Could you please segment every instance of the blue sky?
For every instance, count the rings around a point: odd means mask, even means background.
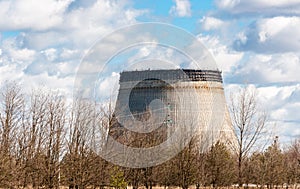
[[[144,22],[158,22],[172,24],[182,28],[195,35],[213,55],[219,67],[223,72],[226,95],[240,86],[246,83],[253,85],[259,92],[259,97],[263,106],[269,113],[270,124],[276,125],[274,132],[280,136],[282,141],[288,141],[300,136],[300,12],[300,0],[211,0],[207,1],[191,0],[55,0],[0,0],[0,83],[13,79],[23,83],[25,89],[31,89],[43,85],[53,89],[59,89],[68,95],[72,93],[75,74],[82,58],[91,46],[100,38],[119,28],[132,24]],[[102,91],[108,90],[110,84],[102,84]],[[152,49],[145,48],[139,52],[146,53]]]

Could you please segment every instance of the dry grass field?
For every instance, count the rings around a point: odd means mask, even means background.
[[[288,186],[276,186],[272,188],[274,189],[300,189],[300,184],[298,185],[291,185],[287,187]],[[228,186],[226,187],[201,187],[198,189],[237,189],[239,188],[235,186]],[[181,187],[177,187],[173,186],[169,187],[157,186],[155,186],[151,188],[154,189],[181,189]],[[246,187],[240,187],[239,189],[257,189],[262,187],[257,187],[253,185]],[[60,189],[69,189],[69,187],[67,187],[61,186]],[[188,188],[192,189],[196,189],[196,186],[191,186]],[[142,186],[138,188],[141,189],[146,189],[146,187]],[[128,186],[127,189],[133,189],[133,187],[132,186]],[[113,189],[113,187],[105,187],[105,189]],[[268,187],[266,186],[262,188],[268,189]],[[95,189],[91,187],[90,187],[86,189]],[[30,189],[32,188],[27,188]],[[100,188],[95,188],[98,189]]]

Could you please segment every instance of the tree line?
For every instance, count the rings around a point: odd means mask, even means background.
[[[99,141],[103,141],[112,121],[113,110],[106,105],[96,105],[90,101],[77,100],[71,106],[60,93],[42,90],[35,90],[29,95],[24,94],[20,85],[13,83],[8,83],[1,89],[0,104],[0,188],[23,188],[27,187],[38,188],[58,188],[62,186],[81,189],[89,187],[96,188],[112,187],[117,188],[125,188],[129,185],[135,188],[142,186],[150,189],[156,186],[179,186],[186,189],[193,185],[198,188],[204,186],[230,186],[234,184],[255,184],[260,187],[265,186],[271,188],[286,185],[292,185],[300,182],[300,139],[293,142],[286,150],[282,150],[277,139],[267,148],[263,151],[254,151],[254,145],[262,134],[266,119],[265,115],[259,115],[256,106],[255,94],[245,89],[233,101],[231,108],[233,124],[237,134],[237,145],[229,146],[218,141],[205,152],[200,152],[198,148],[199,138],[195,137],[191,140],[184,150],[168,161],[158,166],[138,169],[119,167],[103,159],[98,155]]]

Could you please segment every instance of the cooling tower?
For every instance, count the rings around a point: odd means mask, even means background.
[[[179,129],[179,133],[187,133],[184,137],[172,142],[179,143],[183,140],[195,137],[200,141],[199,150],[205,150],[216,141],[220,141],[226,144],[232,143],[235,138],[234,131],[231,122],[226,104],[223,87],[221,72],[216,70],[173,69],[171,70],[159,70],[125,71],[120,73],[119,88],[115,109],[109,133],[114,139],[129,146],[140,147],[149,147],[157,145],[165,141],[175,133],[176,129]]]

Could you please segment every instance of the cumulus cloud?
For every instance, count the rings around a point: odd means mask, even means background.
[[[300,82],[300,60],[299,55],[292,53],[283,53],[285,54],[262,55],[253,54],[249,55],[243,59],[243,64],[238,65],[234,70],[232,74],[231,78],[229,78],[229,82],[234,83],[244,83],[267,84],[276,84],[283,83],[281,84]]]
[[[180,52],[174,49],[164,47],[153,44],[154,45],[149,45],[138,48],[135,49],[136,53],[132,56],[130,58],[128,61],[128,69],[132,70],[141,69],[171,69],[186,68],[186,64],[191,61]]]
[[[299,36],[300,30],[300,17],[276,17],[272,18],[267,18],[259,20],[248,26],[246,30],[238,35],[238,39],[234,41],[233,47],[237,50],[244,51],[253,51],[259,53],[270,53],[291,52],[300,51],[300,34]]]
[[[98,0],[93,3],[88,5],[90,6],[68,9],[63,13],[63,20],[53,28],[43,31],[35,30],[32,28],[22,36],[22,41],[27,47],[41,50],[46,48],[63,46],[69,48],[73,47],[81,49],[88,48],[100,38],[118,28],[136,23],[136,18],[147,11],[141,10],[136,10],[128,6],[127,1],[118,1]]]
[[[274,1],[266,0],[215,0],[216,5],[222,10],[232,14],[253,14],[260,13],[266,15],[282,14],[291,15],[299,15],[300,13],[300,2],[297,0],[278,0]]]
[[[115,101],[118,94],[119,86],[119,82],[120,74],[115,72],[112,72],[110,76],[108,77],[99,78],[99,79],[96,85],[96,95],[98,99],[104,102],[104,101],[111,100]],[[113,99],[110,99],[111,98]]]
[[[23,30],[15,36],[10,36],[2,37],[0,43],[0,67],[1,83],[7,80],[14,80],[23,82],[26,87],[42,85],[46,85],[50,88],[59,89],[72,92],[74,83],[75,74],[83,56],[92,45],[100,38],[117,28],[135,23],[138,16],[144,13],[144,10],[138,10],[131,8],[131,4],[127,1],[91,0],[81,0],[77,1],[69,0],[47,0],[43,1],[29,0],[15,0],[11,1],[5,0],[0,2],[0,30],[4,31]]]
[[[170,11],[169,12],[170,14],[180,17],[186,17],[191,16],[191,5],[189,0],[175,0],[175,5],[171,7]]]
[[[46,0],[42,1],[36,0],[15,0],[11,1],[9,0],[0,1],[0,18],[1,16],[0,25],[0,29],[11,30],[25,29],[44,30],[55,27],[63,22],[63,16],[68,6],[73,0],[62,0],[58,1],[54,0]]]
[[[225,22],[217,18],[208,16],[206,17],[204,17],[199,21],[202,26],[203,29],[207,31],[212,30],[216,30],[221,28],[225,26],[226,24]]]
[[[293,138],[300,137],[300,131],[299,124],[300,116],[298,112],[300,105],[300,87],[299,83],[294,85],[278,86],[274,86],[258,87],[259,95],[259,99],[261,99],[262,105],[265,108],[269,115],[268,119],[277,127],[276,135],[282,136],[283,140],[287,140]]]
[[[229,48],[226,44],[222,43],[218,37],[211,36],[207,36],[199,35],[198,38],[208,49],[213,56],[217,64],[219,69],[225,73],[225,79],[229,73],[230,75],[233,68],[238,65],[239,61],[243,58],[244,53],[235,51]]]
[[[18,42],[14,39],[8,39],[3,41],[1,46],[0,47],[1,51],[0,56],[0,65],[15,64],[19,67],[24,67],[32,62],[35,58],[36,54],[37,54],[35,50],[27,48],[28,47],[22,47],[22,44],[16,43]]]

